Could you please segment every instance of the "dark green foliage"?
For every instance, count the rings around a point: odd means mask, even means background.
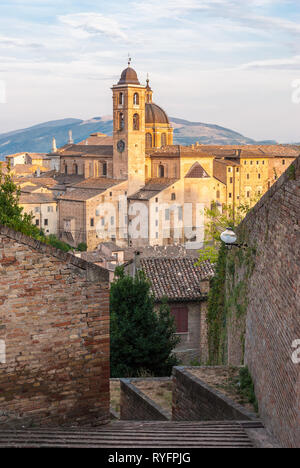
[[[116,268],[116,277],[111,286],[110,303],[111,325],[110,329],[111,343],[111,377],[133,377],[145,372],[157,376],[167,376],[171,374],[172,367],[178,364],[177,358],[171,354],[179,340],[175,334],[174,318],[170,314],[166,301],[163,301],[158,314],[154,311],[154,299],[150,292],[150,285],[142,271],[138,271],[134,278],[125,274],[123,268]]]
[[[224,356],[224,332],[226,329],[226,319],[225,296],[225,286],[226,264],[227,251],[226,246],[222,244],[219,251],[218,259],[215,270],[215,276],[211,281],[211,285],[208,300],[208,311],[207,315],[208,331],[209,361],[210,365],[222,364]]]
[[[255,395],[254,384],[251,375],[247,366],[242,368],[241,367],[239,374],[239,392],[243,398],[254,406],[256,412],[258,413],[258,403]]]
[[[39,228],[32,224],[32,217],[25,213],[23,215],[23,208],[19,206],[18,201],[19,203],[20,192],[14,182],[9,169],[7,174],[2,174],[1,165],[0,163],[0,224],[4,225],[22,233],[40,240],[42,234]]]
[[[87,244],[83,242],[82,242],[78,244],[77,249],[77,250],[82,252],[87,251]]]
[[[52,234],[47,237],[46,237],[44,241],[48,244],[65,252],[67,252],[71,250],[71,246],[58,239],[55,235]]]

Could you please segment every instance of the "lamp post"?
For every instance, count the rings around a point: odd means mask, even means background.
[[[237,243],[237,236],[233,229],[229,227],[227,227],[225,231],[220,235],[221,241],[225,243],[225,245],[229,248],[231,248],[231,246],[235,246],[239,248],[246,248],[247,246],[247,244],[245,244]]]

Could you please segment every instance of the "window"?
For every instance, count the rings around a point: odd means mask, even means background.
[[[171,195],[171,200],[176,200],[176,195],[177,194],[173,193]]]
[[[250,161],[250,165],[253,165],[253,161]]]
[[[53,206],[49,206],[48,205],[47,210],[48,213],[53,212]]]
[[[151,133],[146,133],[146,148],[151,148],[152,146],[152,137]]]
[[[259,165],[259,161],[257,161],[256,164]]]
[[[164,132],[161,136],[161,146],[166,146],[166,135]]]
[[[265,161],[262,161],[263,166],[265,163]]]
[[[75,163],[74,162],[73,169],[73,174],[78,175],[78,165]]]
[[[94,227],[94,218],[90,218],[90,226],[93,227]]]
[[[35,207],[35,213],[39,213],[40,212],[40,208],[39,207]]]
[[[220,196],[220,192],[219,189],[216,193],[216,198],[218,198],[219,200]]]
[[[163,178],[164,176],[164,171],[165,173],[164,168],[164,166],[163,165],[159,165],[159,174],[158,174],[160,178]]]
[[[168,221],[170,220],[170,211],[171,210],[167,209],[165,211],[165,220]]]
[[[178,333],[188,333],[188,310],[187,306],[172,306],[171,309],[171,315],[173,315],[175,319],[176,331]]]
[[[158,220],[155,221],[155,225],[157,228],[158,224]]]
[[[135,93],[133,99],[133,104],[135,105],[139,105],[139,94],[137,93]]]
[[[104,216],[101,220],[101,225],[104,226],[105,224],[105,220]]]
[[[124,128],[124,114],[121,112],[119,115],[119,130],[123,130]]]
[[[112,196],[112,192],[111,191],[109,195],[110,195],[111,198]]]
[[[123,93],[119,93],[119,105],[123,105],[124,96]]]
[[[107,175],[107,164],[105,161],[102,166],[102,175],[105,176]]]
[[[133,119],[133,130],[139,130],[139,116],[138,114],[134,114]]]
[[[247,191],[247,197],[250,198],[250,191]]]
[[[114,216],[111,216],[110,222],[111,220],[111,225],[114,225]]]
[[[155,198],[155,202],[157,203],[158,202],[158,198]]]
[[[239,168],[236,168],[236,172],[239,173]]]
[[[244,161],[244,165],[248,164],[247,163],[247,161]]]
[[[44,219],[44,226],[48,226],[48,219]]]
[[[233,181],[233,178],[231,176],[230,178],[230,182],[232,185]]]
[[[228,169],[228,172],[232,172],[232,168],[230,166]]]
[[[229,193],[229,198],[232,198],[232,193]]]
[[[178,206],[178,220],[181,221],[182,221],[183,217],[183,210],[181,205],[179,208]]]
[[[261,179],[261,174],[259,172],[258,177],[258,179]]]
[[[66,164],[64,164],[64,170],[65,174],[68,174],[68,169]]]
[[[251,175],[247,174],[247,178],[249,181],[250,176]]]
[[[39,220],[37,218],[35,221],[36,226],[39,226]]]
[[[285,165],[285,160],[282,160],[282,165]]]

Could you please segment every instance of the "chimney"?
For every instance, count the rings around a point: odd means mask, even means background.
[[[136,251],[134,252],[133,269],[133,277],[135,277],[136,276],[136,272],[140,269],[140,251]]]
[[[56,141],[55,137],[53,137],[52,142],[52,153],[56,153],[57,151]]]
[[[72,130],[69,130],[69,135],[68,144],[73,144],[74,142],[72,135]]]

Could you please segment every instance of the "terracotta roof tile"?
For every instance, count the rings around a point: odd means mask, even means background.
[[[156,300],[161,300],[165,295],[169,300],[178,301],[196,300],[203,297],[200,288],[201,281],[213,277],[214,273],[213,267],[209,261],[202,262],[200,266],[195,266],[195,258],[140,258],[140,264],[142,269],[151,283],[151,288]]]

